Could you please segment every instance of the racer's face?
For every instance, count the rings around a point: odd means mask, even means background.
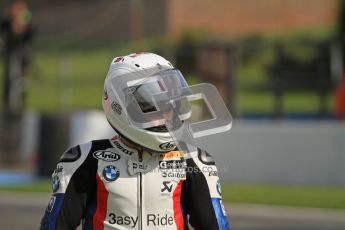
[[[149,130],[159,132],[168,132],[166,125],[171,125],[177,115],[178,111],[177,107],[172,100],[163,102],[154,102],[154,95],[157,94],[166,92],[169,93],[168,88],[165,84],[163,80],[154,78],[152,79],[146,79],[142,84],[129,87],[130,92],[132,93],[141,110],[144,114],[147,113],[151,113],[155,116],[150,116],[151,120],[149,122],[151,123],[151,127],[146,129]],[[165,121],[165,125],[162,124],[162,119],[166,120]],[[158,109],[161,113],[153,113],[158,111]],[[159,110],[157,107],[159,105]]]
[[[133,94],[143,113],[146,113],[158,111],[153,101],[152,96],[155,94],[166,91],[166,89],[162,82],[158,81],[152,81],[140,85],[131,87],[131,90]]]
[[[126,107],[129,119],[128,118],[129,125],[136,128],[148,130],[156,132],[168,132],[168,129],[173,130],[181,127],[182,122],[178,119],[183,116],[183,120],[189,118],[184,114],[191,114],[191,111],[182,106],[181,100],[185,98],[184,93],[188,90],[188,86],[182,74],[177,69],[170,69],[161,71],[147,77],[139,78],[127,81],[126,86],[123,90],[125,97],[124,103]]]

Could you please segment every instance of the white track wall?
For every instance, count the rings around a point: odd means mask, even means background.
[[[221,175],[224,181],[239,182],[269,183],[286,184],[331,185],[340,185],[345,186],[345,123],[320,121],[306,121],[302,122],[290,121],[235,121],[232,131],[229,135],[223,136],[222,140],[218,140],[220,146],[226,142],[232,147],[228,150],[222,150],[212,145],[209,150],[215,152],[214,156],[219,168],[222,170]]]
[[[345,186],[345,123],[333,121],[274,121],[270,120],[260,121],[235,120],[231,132],[214,140],[206,139],[200,141],[211,141],[206,150],[212,154],[218,166],[221,179],[228,182],[251,183],[296,184],[317,185],[337,185]],[[70,119],[69,146],[86,142],[91,140],[111,137],[113,133],[102,112],[98,111],[74,113]],[[28,141],[24,141],[28,147]]]

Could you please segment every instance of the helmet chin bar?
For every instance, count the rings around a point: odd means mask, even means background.
[[[163,153],[176,150],[177,148],[176,144],[175,147],[175,148],[171,150],[163,150],[159,151],[155,149],[152,149],[148,147],[144,146],[139,143],[135,142],[136,141],[129,138],[125,135],[124,135],[109,122],[109,119],[108,122],[110,125],[119,136],[124,139],[130,143],[131,143],[137,147],[148,152],[152,152],[151,153],[155,152],[159,153]]]

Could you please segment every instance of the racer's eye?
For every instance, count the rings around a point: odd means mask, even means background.
[[[152,104],[147,102],[138,102],[139,105],[143,113],[146,113],[153,112],[157,111],[156,107]]]
[[[151,127],[146,129],[146,130],[156,132],[168,132],[168,130],[166,126],[165,125],[161,125],[159,126]]]
[[[142,90],[137,90],[142,86],[138,86],[137,88],[138,89],[134,91],[133,94],[143,113],[145,113],[157,111],[157,110],[152,101],[152,94],[148,92],[143,93]]]
[[[131,90],[142,111],[145,113],[157,111],[157,109],[154,104],[153,101],[152,96],[155,94],[166,91],[163,83],[159,81],[153,81],[147,83],[135,86],[132,87]]]

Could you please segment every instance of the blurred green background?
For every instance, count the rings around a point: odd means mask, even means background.
[[[176,63],[178,58],[178,50],[186,46],[191,57],[195,59],[195,47],[210,41],[235,44],[241,50],[235,54],[236,64],[234,79],[236,89],[235,106],[239,114],[264,114],[269,115],[273,113],[274,95],[271,90],[256,90],[270,83],[271,79],[266,68],[273,63],[276,57],[274,46],[279,42],[291,47],[302,41],[333,41],[337,34],[337,25],[338,1],[318,1],[309,6],[309,2],[290,1],[286,3],[268,0],[264,2],[261,8],[255,9],[255,5],[250,2],[231,2],[222,1],[200,20],[199,25],[194,22],[198,15],[206,11],[209,3],[201,2],[198,10],[190,11],[190,3],[184,6],[181,1],[134,1],[109,3],[102,1],[95,3],[88,1],[82,4],[77,1],[70,3],[66,1],[36,1],[30,1],[35,31],[32,56],[32,63],[27,79],[27,106],[29,110],[54,112],[89,109],[93,108],[100,109],[100,97],[102,90],[102,82],[107,72],[108,65],[113,57],[135,52],[147,51],[159,53]],[[319,107],[318,94],[312,90],[288,90],[283,96],[283,113],[317,114]],[[297,59],[310,59],[317,55],[317,47],[308,47],[301,45],[293,56]],[[330,90],[327,94],[327,113],[332,115],[334,104],[334,92]],[[201,81],[197,71],[192,74],[184,73],[191,84]],[[144,30],[132,23],[138,18],[142,20]],[[220,23],[220,18],[227,10],[220,10],[222,6],[230,12]],[[175,18],[175,13],[188,17],[182,23],[180,17]],[[214,22],[201,27],[202,23],[212,18]],[[99,14],[91,8],[98,8],[102,10]],[[116,23],[121,20],[121,25],[112,26],[112,22]],[[240,12],[235,15],[230,14],[236,10]],[[281,17],[274,15],[282,12]],[[125,12],[129,12],[129,16],[124,16]],[[159,16],[150,16],[151,12]],[[259,21],[255,26],[252,22]],[[110,8],[105,12],[104,7]],[[295,19],[288,19],[293,15]],[[276,20],[272,27],[272,20]],[[309,10],[300,10],[304,7]],[[299,14],[305,14],[304,18]],[[1,72],[4,66],[0,66]],[[265,15],[258,19],[261,14]]]
[[[103,79],[105,78],[110,61],[114,57],[138,51],[148,51],[162,53],[170,53],[181,45],[178,41],[169,43],[153,40],[146,40],[139,43],[124,42],[118,47],[109,46],[109,48],[89,48],[91,49],[78,48],[78,43],[74,47],[72,51],[68,49],[51,50],[40,46],[34,49],[30,71],[27,77],[27,108],[30,110],[50,112],[92,109],[101,109],[100,99],[103,90]],[[266,85],[270,80],[265,68],[274,60],[273,45],[275,40],[280,38],[262,37],[263,41],[267,47],[256,52],[250,60],[245,62],[240,62],[236,69],[235,75],[236,79],[236,105],[239,113],[261,113],[269,115],[273,113],[273,102],[274,96],[272,92],[261,90],[253,91],[253,87]],[[317,92],[299,90],[298,92],[290,91],[283,95],[284,113],[306,113],[315,114],[318,112],[319,104]],[[304,31],[297,33],[292,32],[283,37],[288,44],[301,37],[311,36],[310,31]],[[332,29],[323,29],[314,34],[312,38],[321,40],[328,36],[333,36]],[[329,92],[327,96],[327,113],[333,113],[334,101],[334,92]],[[202,81],[197,74],[185,76],[189,84],[195,84]],[[199,35],[195,35],[196,43],[208,39]],[[0,71],[4,70],[1,64]],[[300,50],[302,55],[305,53]]]

